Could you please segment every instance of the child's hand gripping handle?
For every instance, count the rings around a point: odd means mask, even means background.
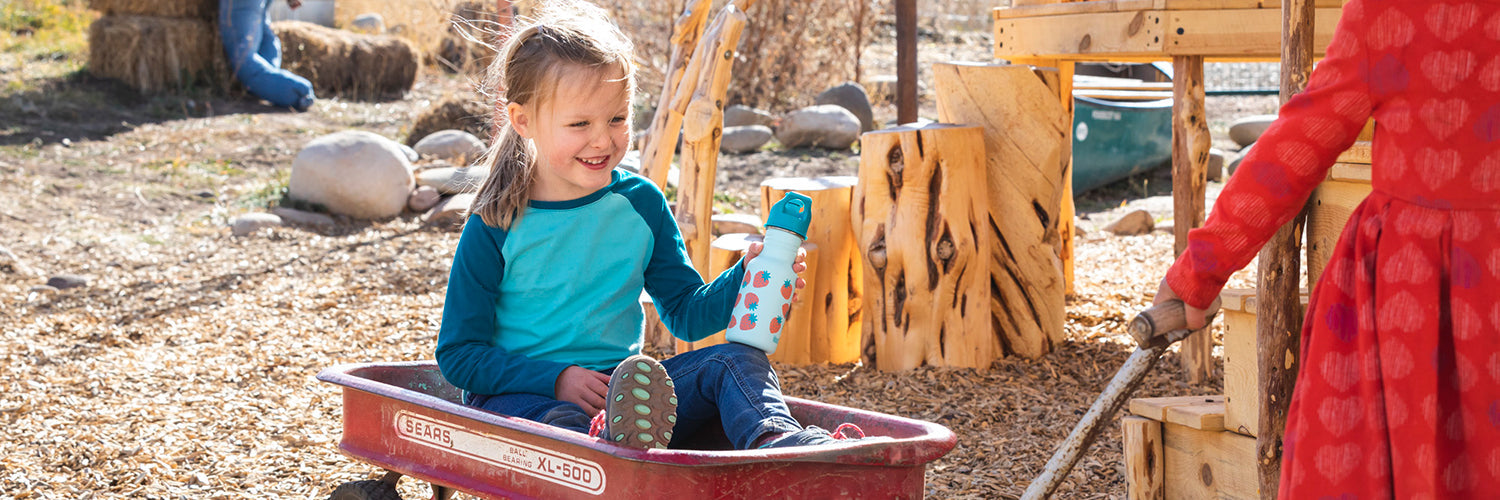
[[[1187,328],[1184,302],[1175,299],[1166,301],[1140,312],[1130,323],[1128,327],[1129,333],[1139,345],[1143,347],[1155,342],[1165,342],[1169,344],[1187,336]],[[1209,324],[1221,307],[1221,300],[1216,298],[1204,312]]]

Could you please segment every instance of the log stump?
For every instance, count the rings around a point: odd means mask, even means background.
[[[820,249],[814,264],[812,255],[808,255],[809,267],[802,275],[809,285],[799,292],[802,302],[811,308],[811,331],[805,363],[851,363],[861,359],[861,304],[863,266],[849,216],[854,186],[859,178],[850,176],[813,178],[782,178],[768,179],[761,184],[761,214],[769,214],[773,204],[793,190],[811,198],[812,218],[805,241]]]
[[[911,369],[923,365],[987,368],[1003,351],[991,325],[990,247],[996,242],[990,229],[983,128],[931,123],[920,127],[906,126],[867,133],[863,136],[860,172],[851,219],[859,230],[859,248],[865,260],[865,319],[871,326],[877,368],[888,371]]]
[[[994,244],[984,248],[990,266],[992,329],[1000,335],[1003,352],[1037,360],[1064,340],[1066,286],[1060,253],[1063,246],[1057,229],[1064,217],[1071,224],[1071,215],[1062,213],[1070,163],[1069,115],[1058,100],[1057,72],[1020,65],[944,64],[933,66],[940,121],[981,125],[986,156],[985,174],[970,180],[977,186],[987,186],[988,214],[981,220],[980,230],[990,233]]]

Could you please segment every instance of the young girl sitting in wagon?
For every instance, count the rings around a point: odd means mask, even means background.
[[[742,262],[706,284],[689,263],[678,228],[661,191],[645,178],[615,168],[629,147],[631,102],[635,87],[632,46],[597,6],[567,4],[511,35],[488,71],[486,85],[496,96],[497,113],[506,123],[484,161],[490,168],[462,232],[452,266],[435,357],[444,376],[465,392],[464,403],[502,414],[575,430],[592,434],[632,448],[667,448],[676,434],[686,436],[717,422],[736,449],[831,443],[837,437],[815,427],[804,428],[791,416],[765,352],[733,342],[680,354],[660,363],[641,354],[643,315],[637,298],[643,289],[652,295],[665,323],[676,336],[692,342],[721,330],[730,316],[745,268]],[[754,259],[761,248],[753,246],[744,260]],[[800,254],[794,269],[800,273],[806,267]]]
[[[1280,481],[1280,498],[1493,498],[1500,493],[1500,292],[1500,26],[1500,1],[1352,0],[1347,3],[1325,59],[1313,72],[1307,90],[1289,101],[1222,192],[1205,226],[1190,233],[1189,245],[1164,279],[1157,302],[1179,297],[1189,306],[1189,326],[1202,326],[1203,312],[1233,272],[1245,266],[1274,231],[1293,217],[1342,151],[1349,147],[1369,118],[1375,118],[1372,192],[1352,214],[1309,301],[1301,339],[1300,368],[1288,416]]]

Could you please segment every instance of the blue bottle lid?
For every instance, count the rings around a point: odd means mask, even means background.
[[[792,232],[805,239],[811,219],[811,199],[805,195],[794,192],[787,192],[781,200],[774,204],[765,224],[766,228],[775,227]]]

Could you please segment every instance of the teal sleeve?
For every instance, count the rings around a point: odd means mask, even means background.
[[[443,376],[456,387],[475,394],[533,393],[555,398],[555,380],[569,364],[534,359],[496,347],[493,338],[504,333],[497,321],[495,309],[505,265],[501,251],[506,231],[486,226],[479,216],[471,215],[460,236],[450,273],[435,356]]]
[[[653,184],[643,180],[623,192],[653,231],[654,238],[653,251],[645,271],[645,289],[652,297],[664,324],[674,336],[689,341],[700,340],[726,328],[738,293],[738,286],[744,275],[743,263],[738,264],[725,271],[710,283],[706,284],[690,262],[679,230],[667,206],[666,199]]]

